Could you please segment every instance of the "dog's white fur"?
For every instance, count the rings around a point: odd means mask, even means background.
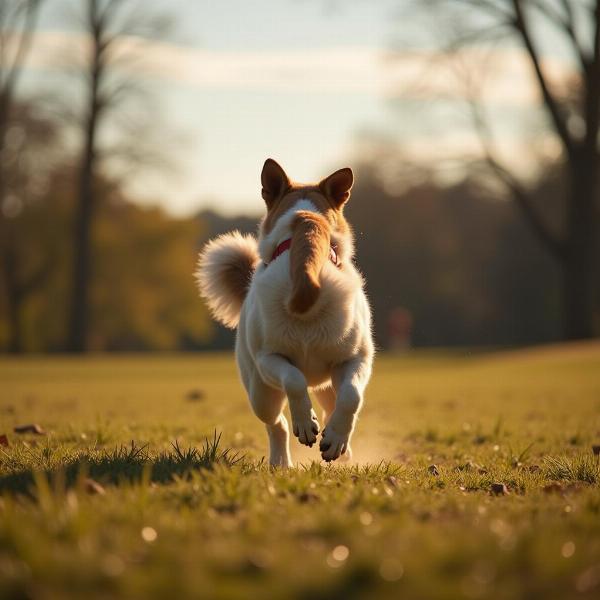
[[[291,467],[288,424],[283,412],[286,396],[289,403],[293,431],[303,445],[313,446],[317,438],[319,425],[307,391],[311,387],[322,407],[325,426],[320,443],[322,458],[328,461],[351,456],[350,441],[371,373],[374,350],[371,331],[371,318],[362,278],[352,263],[352,241],[349,232],[340,247],[342,268],[338,268],[329,260],[324,264],[320,277],[321,288],[317,301],[304,315],[291,315],[287,307],[291,291],[290,252],[286,251],[271,262],[274,250],[284,240],[292,237],[292,221],[299,210],[319,212],[314,203],[302,198],[280,217],[266,236],[261,233],[257,242],[251,236],[243,237],[237,232],[224,235],[209,243],[201,255],[197,276],[201,291],[217,319],[231,327],[238,327],[235,352],[240,374],[254,412],[266,425],[270,443],[270,464]],[[220,270],[240,252],[258,252],[259,257],[246,297],[241,306],[230,296],[220,277]]]
[[[241,301],[227,289],[223,275],[224,269],[233,264],[242,256],[252,257],[255,264],[258,259],[257,239],[250,235],[242,235],[238,230],[230,233],[222,235],[207,243],[200,257],[198,268],[196,274],[198,286],[212,313],[217,320],[227,327],[236,328],[238,324],[242,305]]]

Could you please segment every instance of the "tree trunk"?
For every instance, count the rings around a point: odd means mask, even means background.
[[[570,177],[570,200],[567,211],[568,234],[565,258],[563,265],[563,302],[564,336],[567,340],[588,339],[594,336],[593,324],[594,308],[594,262],[597,240],[597,233],[595,209],[595,203],[598,192],[597,155],[591,152],[584,156],[580,156],[572,163]]]
[[[17,255],[14,250],[13,244],[14,240],[12,233],[7,231],[6,234],[4,257],[4,275],[5,281],[9,331],[8,348],[8,352],[16,354],[22,352],[23,348],[22,343],[22,333],[21,308],[23,299],[20,286],[18,279],[19,275],[19,269]]]
[[[67,322],[69,323],[67,350],[79,353],[86,351],[89,320],[89,284],[91,277],[91,259],[92,225],[94,214],[94,180],[96,157],[96,134],[103,106],[100,99],[100,86],[103,75],[103,54],[102,25],[97,0],[89,0],[88,6],[90,23],[90,31],[92,35],[92,55],[90,64],[88,102],[85,126],[85,135],[80,172],[79,189],[73,235],[73,263],[71,300]]]
[[[91,270],[91,230],[94,208],[94,177],[96,116],[95,111],[91,109],[88,121],[83,159],[81,167],[78,200],[74,225],[73,270],[70,309],[68,321],[69,325],[67,348],[70,352],[82,353],[86,350],[89,315],[89,285]]]
[[[14,354],[19,354],[23,352],[22,338],[21,305],[22,304],[21,299],[18,294],[10,294],[8,298],[9,335],[8,346],[8,352]]]

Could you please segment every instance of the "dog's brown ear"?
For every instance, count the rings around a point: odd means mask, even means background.
[[[266,203],[268,208],[290,187],[290,181],[284,170],[275,160],[268,158],[264,163],[261,175],[262,191],[262,196]]]
[[[350,192],[354,181],[352,169],[346,167],[335,172],[320,182],[319,186],[324,194],[333,204],[336,208],[340,208],[350,198]]]

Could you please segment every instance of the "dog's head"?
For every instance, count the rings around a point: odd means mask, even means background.
[[[265,161],[261,174],[262,196],[267,206],[267,213],[260,225],[259,234],[259,247],[263,261],[269,262],[273,252],[279,243],[289,236],[289,230],[296,212],[309,210],[318,213],[329,222],[331,233],[331,239],[341,260],[345,262],[351,258],[353,251],[351,230],[343,214],[343,208],[350,196],[354,178],[351,168],[344,168],[336,171],[318,183],[312,184],[300,184],[292,181],[277,162],[270,158]]]

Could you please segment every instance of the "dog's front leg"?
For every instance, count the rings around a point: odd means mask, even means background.
[[[364,392],[371,373],[371,361],[369,356],[359,356],[336,367],[333,372],[332,381],[337,394],[335,408],[323,432],[320,444],[320,449],[323,459],[329,462],[338,458],[348,450],[351,436],[355,425],[357,415],[362,405]]]
[[[310,446],[314,444],[319,431],[319,424],[316,416],[312,408],[307,388],[307,382],[303,373],[281,355],[270,353],[260,353],[257,358],[257,364],[258,370],[265,383],[285,392],[288,398],[292,420],[292,427],[294,435],[298,438],[301,443]]]

